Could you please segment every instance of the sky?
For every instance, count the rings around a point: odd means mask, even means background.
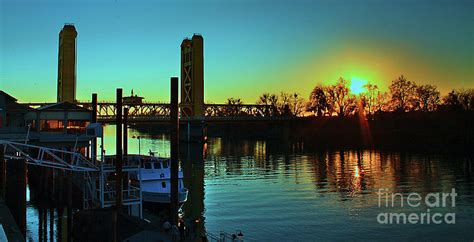
[[[90,100],[91,93],[97,92],[100,100],[115,100],[115,88],[122,87],[126,96],[132,89],[148,101],[169,101],[169,77],[180,76],[180,45],[183,38],[199,33],[204,37],[205,102],[222,103],[229,97],[240,98],[247,103],[254,103],[261,93],[297,92],[307,99],[315,84],[332,84],[340,77],[367,81],[378,85],[382,90],[386,90],[390,82],[402,74],[420,84],[435,84],[443,94],[454,88],[474,88],[474,0],[400,0],[396,1],[382,0],[260,0],[152,1],[130,0],[62,1],[0,0],[0,89],[15,97],[21,102],[51,102],[56,100],[57,77],[58,35],[65,23],[73,23],[78,31],[77,46],[77,100]]]

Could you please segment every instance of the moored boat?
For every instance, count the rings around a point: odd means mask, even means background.
[[[144,155],[129,155],[125,158],[132,163],[138,162],[141,164],[139,174],[130,176],[131,182],[138,183],[141,178],[141,185],[142,199],[143,201],[152,203],[169,204],[171,200],[171,179],[170,158],[158,157]],[[187,201],[188,191],[184,186],[183,179],[183,172],[181,168],[178,169],[178,202],[181,204]]]

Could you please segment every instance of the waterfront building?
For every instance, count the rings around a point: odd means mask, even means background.
[[[26,142],[30,144],[38,144],[44,146],[61,148],[84,147],[88,146],[91,139],[86,133],[86,129],[92,119],[92,111],[72,103],[66,102],[55,103],[34,109],[26,105],[19,104],[15,98],[0,90],[0,139],[21,142]]]

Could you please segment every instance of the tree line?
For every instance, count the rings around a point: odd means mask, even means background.
[[[462,89],[453,90],[443,97],[435,85],[427,84],[418,84],[402,75],[391,82],[388,91],[381,91],[377,85],[368,82],[364,87],[365,91],[357,95],[351,92],[349,87],[350,83],[347,79],[340,77],[335,84],[329,85],[318,84],[314,87],[307,101],[297,93],[292,93],[280,92],[279,94],[263,93],[256,102],[256,104],[265,105],[271,108],[263,115],[284,116],[337,116],[341,117],[350,116],[362,113],[369,116],[377,113],[390,112],[412,112],[416,111],[425,112],[433,112],[440,109],[457,110],[474,110],[474,88]],[[226,103],[230,106],[235,106],[244,105],[240,98],[229,98]],[[239,115],[238,110],[231,109],[233,115]],[[222,112],[223,116],[228,112]]]

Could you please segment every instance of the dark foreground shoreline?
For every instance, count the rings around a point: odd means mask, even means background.
[[[260,139],[294,142],[303,142],[305,146],[315,149],[375,149],[402,150],[422,152],[438,152],[451,151],[472,153],[474,149],[474,111],[442,111],[436,112],[384,113],[374,115],[369,118],[364,118],[355,116],[342,118],[338,117],[315,117],[293,118],[281,118],[273,120],[240,120],[236,121],[222,120],[213,120],[206,123],[208,137],[217,137],[241,139]],[[168,126],[163,124],[145,123],[133,125],[133,128],[143,133],[155,134],[168,132]],[[184,126],[181,130],[185,130]]]

